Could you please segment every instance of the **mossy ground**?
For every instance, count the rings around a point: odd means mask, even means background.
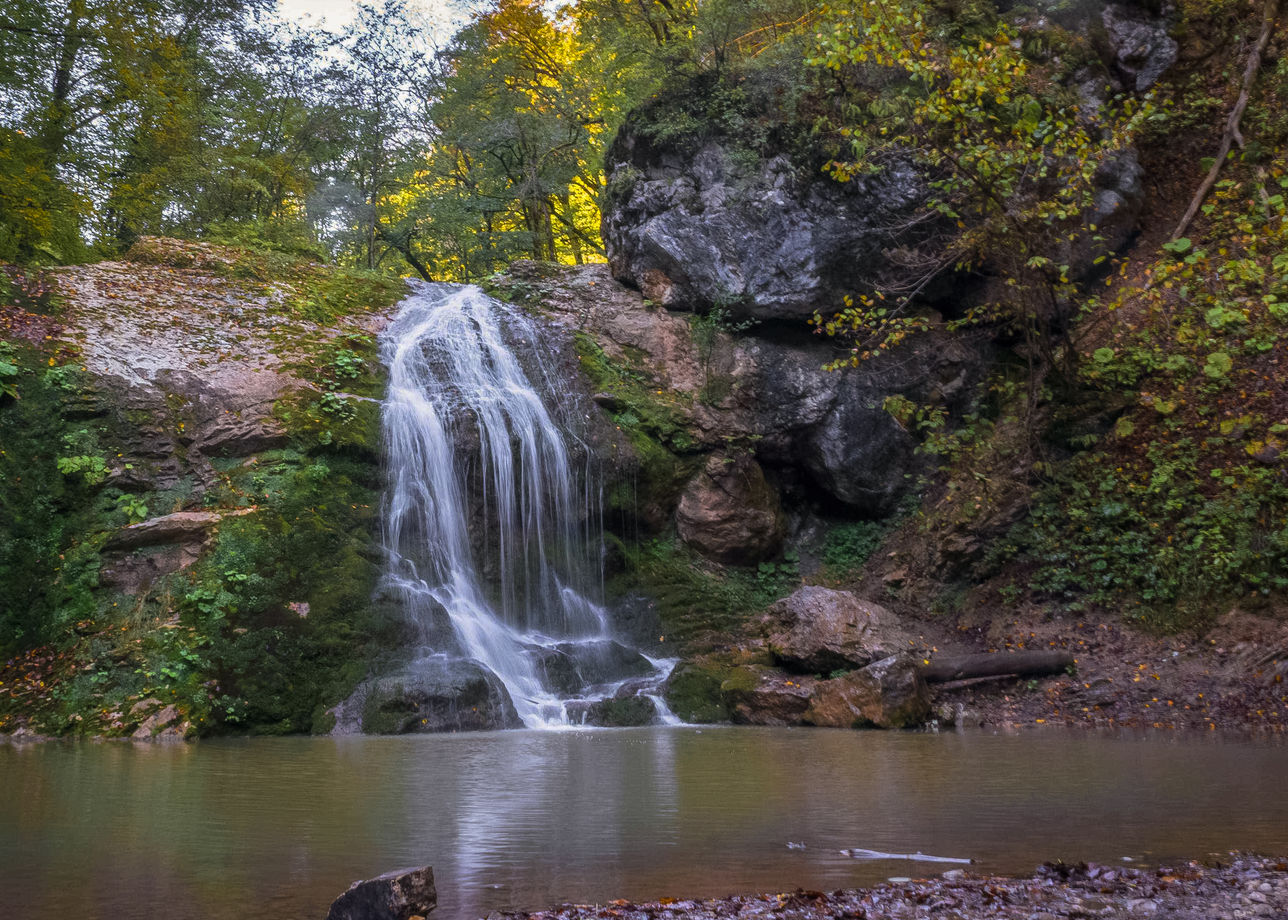
[[[118,394],[100,386],[56,337],[31,342],[12,331],[39,325],[29,302],[11,310],[0,358],[17,372],[3,377],[13,391],[0,396],[0,646],[0,732],[22,726],[44,733],[126,734],[142,717],[130,710],[142,700],[174,704],[195,735],[231,731],[274,733],[328,730],[327,710],[364,677],[371,657],[397,640],[399,627],[372,604],[381,555],[376,540],[382,474],[379,457],[379,401],[384,385],[374,337],[345,318],[387,309],[403,290],[393,279],[206,245],[154,241],[131,257],[172,268],[181,289],[185,269],[252,281],[283,293],[299,325],[276,328],[252,347],[278,353],[305,386],[283,400],[276,411],[291,436],[289,448],[216,461],[216,483],[199,484],[190,470],[165,491],[122,485],[111,473],[130,459],[131,429],[142,423],[181,425],[186,407],[178,400],[169,419],[143,418],[116,405]],[[127,595],[112,587],[102,569],[115,558],[104,550],[110,535],[136,521],[190,508],[224,514],[200,560]],[[49,320],[56,325],[61,306],[49,305]]]

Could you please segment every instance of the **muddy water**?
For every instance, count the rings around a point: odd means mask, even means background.
[[[497,908],[536,908],[564,901],[722,894],[744,891],[865,885],[893,875],[923,875],[952,866],[857,860],[839,854],[843,847],[973,858],[980,872],[1028,872],[1045,859],[1149,862],[1241,848],[1288,854],[1288,747],[1202,737],[1110,737],[1041,732],[1014,735],[869,733],[791,729],[676,728],[587,732],[515,732],[480,735],[220,741],[187,746],[139,746],[123,743],[0,746],[0,916],[10,919],[319,918],[350,881],[406,865],[433,864],[440,888],[439,920],[480,917]]]

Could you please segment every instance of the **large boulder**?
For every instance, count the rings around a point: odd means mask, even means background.
[[[652,143],[648,121],[659,116],[646,108],[634,114],[616,138],[607,156],[609,183],[602,231],[613,274],[662,306],[696,309],[717,306],[736,316],[764,319],[801,319],[837,303],[844,294],[871,288],[897,269],[888,255],[892,226],[906,223],[925,197],[925,185],[909,164],[893,163],[879,173],[841,184],[830,179],[814,164],[798,165],[783,155],[747,158],[735,139],[710,139],[691,152]]]
[[[910,648],[909,637],[897,626],[891,613],[878,605],[862,600],[850,592],[834,590],[818,586],[805,586],[771,606],[763,623],[769,650],[777,662],[785,667],[806,673],[825,674],[837,670],[857,668]]]
[[[477,662],[439,654],[413,662],[398,673],[376,679],[365,690],[361,710],[361,731],[370,734],[400,734],[447,731],[487,730],[522,727],[521,722],[505,687],[497,677]]]
[[[810,697],[817,682],[810,678],[790,675],[776,669],[757,665],[747,665],[735,669],[721,685],[721,693],[733,722],[743,724],[780,726],[801,724],[810,703]]]
[[[906,728],[918,726],[929,718],[931,711],[930,693],[914,659],[905,654],[887,657],[860,670],[818,684],[802,720],[817,726],[847,728],[874,726],[882,728]]]
[[[724,563],[746,564],[760,561],[777,552],[784,536],[784,526],[777,493],[766,481],[762,468],[749,453],[716,453],[709,456],[703,468],[690,482],[682,494],[676,514],[677,530],[681,539],[703,555]]]
[[[437,907],[437,897],[432,868],[426,867],[396,870],[373,879],[357,881],[343,894],[332,903],[326,920],[410,920],[414,917],[424,917]]]

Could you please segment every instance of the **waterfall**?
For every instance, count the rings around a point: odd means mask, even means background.
[[[479,288],[419,283],[382,338],[382,356],[389,371],[389,388],[383,411],[389,478],[384,521],[388,565],[386,581],[418,632],[424,668],[451,655],[476,661],[502,681],[523,724],[540,728],[567,723],[576,688],[550,678],[550,657],[613,659],[626,649],[612,641],[606,611],[595,600],[602,578],[599,499],[589,451],[576,441],[570,425],[557,423],[542,397],[568,407],[573,394],[541,366],[535,324],[520,311],[489,298]],[[592,668],[572,669],[578,674],[594,672],[598,691],[631,675],[614,673],[612,660],[601,660]],[[511,344],[526,345],[527,372]],[[579,465],[570,454],[569,441],[578,449]]]

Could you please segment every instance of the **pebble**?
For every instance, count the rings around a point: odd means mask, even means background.
[[[546,912],[497,914],[494,920],[838,920],[861,917],[888,920],[1049,920],[1148,918],[1152,920],[1247,920],[1252,917],[1288,920],[1288,860],[1233,854],[1216,867],[1194,862],[1148,870],[1080,864],[1049,863],[1039,868],[1032,878],[981,877],[953,869],[938,877],[915,880],[892,876],[890,886],[824,892],[799,890],[775,895],[750,895],[708,900],[674,901],[640,904],[618,901],[605,906],[567,905]]]

